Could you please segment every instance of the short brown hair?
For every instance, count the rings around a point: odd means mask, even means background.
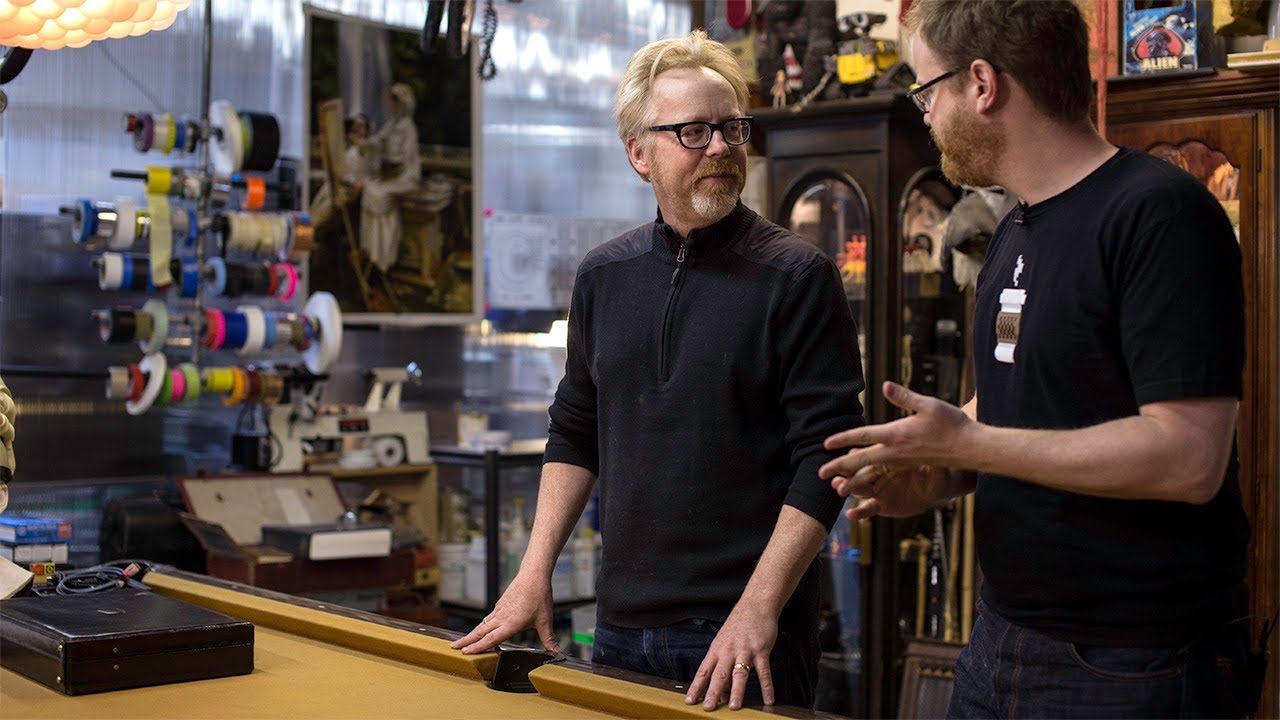
[[[975,59],[985,59],[1002,72],[1010,74],[1026,91],[1038,108],[1050,116],[1069,121],[1078,121],[1088,116],[1093,94],[1089,69],[1089,29],[1077,5],[1071,0],[913,0],[906,22],[909,30],[920,34],[948,69],[967,67]]]

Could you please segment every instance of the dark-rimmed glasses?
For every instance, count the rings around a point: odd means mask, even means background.
[[[687,149],[699,150],[708,146],[715,131],[720,131],[725,142],[733,147],[749,142],[753,117],[743,116],[716,123],[698,121],[652,126],[647,129],[654,131],[671,131],[675,133],[680,144]]]
[[[913,83],[906,94],[922,113],[929,113],[932,103],[933,89],[936,85],[960,72],[963,68],[956,68],[943,73],[931,80],[923,84]]]

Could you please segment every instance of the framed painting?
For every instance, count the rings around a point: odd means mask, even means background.
[[[440,40],[432,53],[420,50],[418,29],[395,27],[328,13],[306,5],[306,89],[309,133],[305,201],[317,234],[308,269],[309,289],[333,292],[348,324],[405,325],[463,324],[483,316],[483,256],[481,240],[479,83],[469,42],[458,48]]]

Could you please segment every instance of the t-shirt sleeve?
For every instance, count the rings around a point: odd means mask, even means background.
[[[1123,352],[1138,405],[1189,398],[1233,396],[1240,399],[1243,390],[1244,326],[1241,250],[1224,210],[1208,192],[1195,187],[1178,189],[1140,209],[1128,250],[1117,254],[1117,294],[1120,309],[1119,326]]]
[[[822,258],[797,279],[784,302],[781,317],[779,357],[782,373],[781,402],[788,421],[786,440],[795,474],[784,502],[813,517],[828,528],[832,526],[844,501],[818,474],[820,466],[842,453],[824,450],[823,443],[829,435],[864,424],[863,411],[858,396],[865,386],[857,340],[857,333],[838,271],[830,260]]]

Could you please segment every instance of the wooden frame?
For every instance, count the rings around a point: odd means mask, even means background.
[[[911,720],[915,718],[944,718],[950,697],[955,667],[963,645],[924,639],[912,639],[909,644],[905,656],[901,693],[897,717],[901,720]]]

